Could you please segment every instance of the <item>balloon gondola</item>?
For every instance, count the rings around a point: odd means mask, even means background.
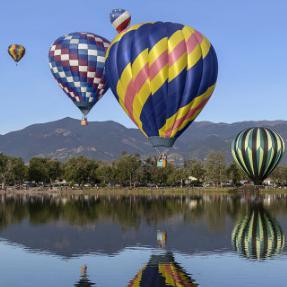
[[[205,106],[214,91],[217,78],[218,66],[215,50],[206,37],[191,27],[173,23],[156,22],[133,25],[116,36],[107,52],[105,65],[110,88],[122,108],[155,148],[171,148],[176,140],[195,119]]]
[[[236,137],[232,144],[231,148],[233,157],[235,161],[238,165],[254,183],[256,185],[261,185],[265,179],[269,176],[279,163],[283,155],[285,150],[285,146],[284,141],[280,135],[276,132],[268,128],[258,127],[260,128],[253,128],[247,129],[239,133]]]
[[[285,243],[285,237],[281,228],[278,222],[273,218],[269,214],[260,203],[252,205],[248,211],[247,215],[243,216],[237,223],[234,228],[232,234],[232,243],[235,250],[241,255],[246,258],[251,259],[260,260],[268,258],[280,253],[283,251]]]
[[[83,114],[82,125],[87,125],[87,115],[93,107],[105,93],[108,87],[107,85],[104,66],[105,64],[105,54],[109,46],[109,41],[102,37],[91,33],[71,33],[57,39],[51,47],[49,53],[49,65],[52,73],[58,84],[80,110]]]

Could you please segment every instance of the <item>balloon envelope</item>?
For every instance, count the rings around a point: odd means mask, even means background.
[[[232,144],[232,154],[235,161],[238,165],[247,175],[256,184],[260,185],[276,167],[280,161],[284,153],[285,149],[285,145],[283,140],[279,134],[272,130],[267,128],[250,128],[239,133],[235,139]]]
[[[254,204],[250,209],[247,215],[242,218],[235,226],[233,230],[232,237],[232,241],[234,249],[246,258],[259,260],[267,258],[280,253],[283,251],[285,243],[285,237],[280,226],[276,220],[272,218],[266,210],[260,204]]]
[[[142,287],[146,286],[163,287],[174,287],[178,286],[187,287],[194,287],[198,286],[180,266],[175,261],[172,253],[168,252],[163,255],[153,255],[147,265],[143,269],[139,271],[135,277],[128,285],[128,287]]]
[[[120,9],[113,9],[111,13],[110,14],[110,20],[115,29],[120,33],[121,32],[128,27],[131,21],[131,16],[129,12],[127,10],[119,8]]]
[[[49,66],[54,77],[64,91],[81,111],[85,115],[87,115],[96,102],[104,95],[107,89],[104,66],[105,62],[105,54],[110,42],[103,37],[90,33],[72,33],[67,35],[63,36],[56,40],[50,49],[49,54]]]
[[[17,44],[13,44],[8,47],[8,52],[9,54],[16,63],[18,63],[24,56],[26,51],[24,46],[22,45]]]
[[[214,49],[208,40],[197,31],[190,27],[172,23],[155,22],[157,23],[146,23],[133,26],[119,34],[113,41],[107,54],[106,67],[108,82],[117,100],[128,115],[154,146],[161,146],[170,147],[180,135],[193,121],[203,108],[214,91],[218,70],[217,58]]]

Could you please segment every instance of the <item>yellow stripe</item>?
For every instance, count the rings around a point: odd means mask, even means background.
[[[167,119],[165,125],[159,130],[159,134],[161,137],[165,137],[166,130],[167,131],[171,129],[172,129],[177,119],[180,119],[187,115],[187,114],[191,109],[195,108],[199,105],[200,105],[202,101],[209,98],[213,92],[215,88],[215,85],[213,85],[207,89],[206,92],[192,100],[191,102],[178,110],[174,115]],[[199,109],[192,117],[185,120],[178,128],[173,130],[170,136],[171,138],[175,136],[177,132],[183,129],[190,121],[194,120],[201,111],[203,109]]]
[[[187,65],[186,52],[171,66],[169,66],[169,72],[168,81],[170,82],[178,76]],[[184,35],[182,32],[182,30],[178,30],[169,38],[168,43],[168,51],[170,55],[176,47],[183,41],[185,41]]]

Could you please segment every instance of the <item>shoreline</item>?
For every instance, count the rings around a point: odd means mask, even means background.
[[[110,196],[108,197],[139,196],[155,197],[162,196],[201,196],[205,195],[212,196],[223,196],[251,194],[264,195],[287,195],[287,189],[273,188],[259,188],[252,186],[248,187],[232,188],[227,187],[219,188],[214,187],[210,188],[196,188],[186,187],[188,188],[171,187],[149,188],[145,187],[133,188],[121,187],[109,188],[105,187],[97,188],[86,188],[80,189],[66,188],[36,188],[22,189],[8,188],[5,190],[0,190],[0,196],[38,196],[51,196],[55,197],[68,196]]]

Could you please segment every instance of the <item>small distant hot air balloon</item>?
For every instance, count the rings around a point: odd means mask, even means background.
[[[235,226],[232,233],[232,241],[234,249],[240,254],[246,258],[260,260],[268,258],[277,254],[279,254],[283,251],[285,243],[285,237],[280,226],[276,220],[269,215],[262,205],[257,203],[252,205],[247,215],[242,218]]]
[[[121,32],[129,26],[131,21],[131,16],[129,12],[127,10],[123,9],[113,9],[111,13],[110,14],[110,20],[115,29],[120,33]]]
[[[173,256],[171,252],[168,252],[162,255],[155,255],[151,256],[150,260],[146,266],[142,269],[128,285],[128,287],[142,287],[146,286],[163,287],[175,287],[179,286],[184,287],[194,287],[198,286],[180,266],[180,265],[176,263]]]
[[[25,47],[22,45],[17,44],[13,44],[8,47],[8,52],[9,54],[16,63],[17,63],[24,57],[25,53]]]
[[[82,265],[80,269],[81,273],[81,277],[79,281],[73,286],[77,287],[90,287],[95,286],[95,283],[92,283],[89,279],[87,273],[87,267],[85,264],[83,267]]]
[[[157,22],[134,25],[116,36],[107,53],[105,66],[109,85],[119,103],[131,119],[155,147],[172,147],[176,140],[196,118],[208,101],[214,91],[217,78],[218,66],[216,54],[208,39],[193,28],[179,24]]]
[[[284,141],[280,135],[274,131],[268,128],[259,127],[261,128],[251,128],[243,131],[238,134],[232,144],[232,154],[235,161],[238,165],[247,175],[253,181],[255,185],[260,185],[276,167],[280,161],[283,155],[285,150],[285,146]]]
[[[105,63],[105,55],[106,51],[109,46],[109,41],[102,37],[91,33],[70,33],[70,34],[63,36],[56,40],[50,49],[49,54],[49,65],[52,73],[59,85],[81,111],[83,115],[82,125],[87,125],[87,121],[86,116],[97,102],[105,93],[108,87],[107,86],[104,67]]]

